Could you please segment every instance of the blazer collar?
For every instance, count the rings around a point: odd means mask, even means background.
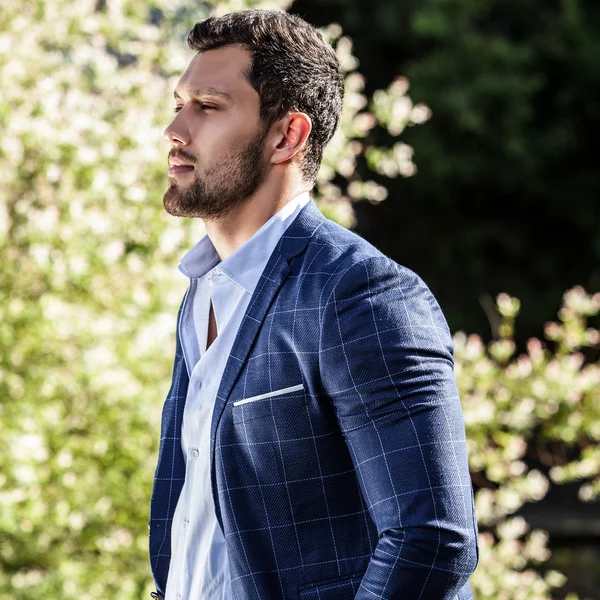
[[[270,264],[279,254],[281,259],[289,263],[294,257],[303,252],[315,232],[318,228],[326,219],[319,210],[312,198],[301,211],[282,236],[272,255],[270,260],[265,269],[264,273],[268,272]]]
[[[311,199],[284,233],[270,257],[255,289],[233,344],[232,349],[224,370],[215,402],[211,424],[210,446],[212,490],[218,519],[222,526],[216,483],[215,458],[215,447],[216,431],[231,391],[244,364],[266,314],[277,292],[285,280],[290,270],[289,262],[303,252],[316,231],[326,220],[312,199]]]

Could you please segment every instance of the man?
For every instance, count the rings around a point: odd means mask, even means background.
[[[157,589],[153,596],[168,600],[317,599],[471,599],[468,579],[477,564],[477,534],[460,404],[453,376],[452,343],[444,317],[426,285],[413,273],[391,261],[364,240],[323,217],[310,197],[324,148],[338,126],[344,85],[335,53],[316,30],[299,18],[278,11],[243,11],[197,23],[187,39],[196,54],[175,89],[176,116],[165,132],[171,146],[165,208],[172,215],[204,219],[207,235],[181,260],[180,269],[191,281],[179,313],[173,382],[163,410],[162,436],[151,504],[150,558]]]

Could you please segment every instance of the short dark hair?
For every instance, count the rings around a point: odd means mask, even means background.
[[[312,129],[301,166],[304,180],[315,182],[322,158],[324,148],[335,132],[341,115],[344,87],[343,78],[337,57],[333,49],[316,29],[298,16],[275,10],[244,10],[217,17],[211,17],[196,24],[188,35],[188,43],[191,49],[199,53],[225,46],[239,44],[249,50],[252,56],[252,61],[246,76],[250,84],[258,93],[260,100],[260,116],[264,123],[270,126],[289,111],[305,112],[312,120]]]

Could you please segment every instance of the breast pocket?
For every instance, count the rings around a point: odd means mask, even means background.
[[[297,409],[305,405],[305,389],[303,384],[296,385],[287,387],[257,395],[251,397],[243,398],[232,403],[232,413],[233,423],[239,423],[246,422],[251,420],[270,416],[277,421],[290,410]]]

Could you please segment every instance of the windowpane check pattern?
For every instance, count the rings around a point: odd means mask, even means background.
[[[218,519],[227,542],[233,597],[248,599],[393,600],[472,599],[468,579],[478,561],[477,532],[461,407],[453,375],[452,342],[444,316],[427,286],[413,272],[394,263],[361,238],[323,217],[311,200],[285,232],[272,255],[253,294],[234,343],[220,384],[211,424],[212,490]],[[170,525],[183,481],[184,465],[180,442],[181,422],[188,381],[178,339],[172,384],[164,407],[159,457],[151,503],[150,560],[159,595],[164,593],[170,558]]]

